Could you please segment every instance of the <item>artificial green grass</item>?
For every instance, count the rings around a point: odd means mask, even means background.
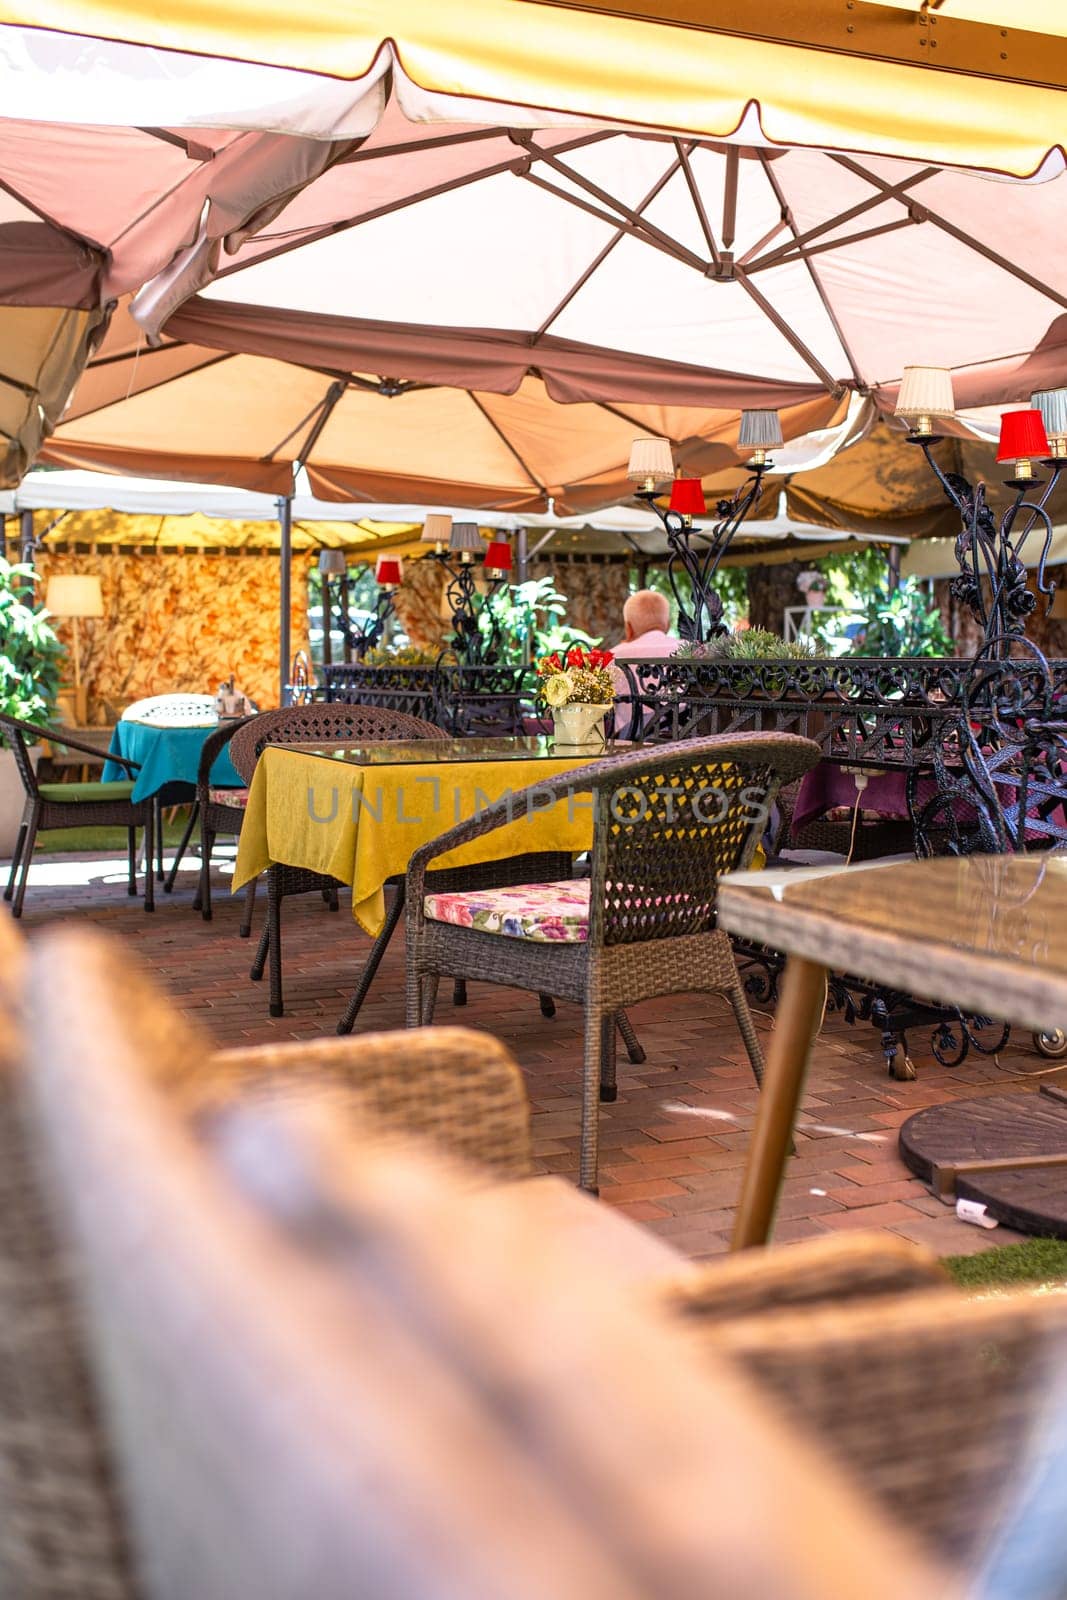
[[[57,830],[43,830],[38,834],[35,846],[35,853],[103,852],[124,855],[127,847],[127,831],[120,827],[88,827]],[[175,849],[180,842],[187,820],[187,814],[181,813],[172,821],[164,821],[164,845]]]
[[[1030,1283],[1062,1283],[1067,1281],[1067,1240],[1034,1238],[1018,1243],[996,1247],[969,1255],[943,1258],[943,1264],[960,1287],[970,1290],[1004,1287]]]

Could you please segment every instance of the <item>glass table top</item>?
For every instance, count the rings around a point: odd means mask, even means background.
[[[1038,1028],[1067,1024],[1067,853],[1005,856],[975,856],[795,871],[736,874],[720,880],[719,921],[726,930],[819,963],[996,1018]]]
[[[592,761],[630,747],[621,743],[612,744],[603,749],[556,745],[556,740],[546,736],[517,736],[513,737],[469,737],[443,740],[367,741],[362,742],[326,741],[284,746],[288,750],[354,765],[367,766],[485,762],[549,759],[572,760],[585,757]]]

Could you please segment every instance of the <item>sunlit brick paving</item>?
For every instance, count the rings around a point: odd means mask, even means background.
[[[174,896],[160,895],[154,916],[124,893],[124,861],[44,854],[34,862],[22,925],[29,937],[56,920],[97,927],[125,940],[131,951],[219,1046],[332,1034],[370,944],[350,917],[346,899],[333,915],[316,894],[286,899],[282,915],[286,1015],[268,1017],[266,983],[251,983],[248,973],[266,901],[262,893],[251,942],[239,939],[240,899],[230,899],[225,878],[216,874],[215,917],[209,925],[190,909],[196,868],[181,873]],[[648,1060],[634,1068],[620,1051],[618,1101],[601,1107],[601,1197],[697,1260],[727,1249],[756,1102],[756,1089],[725,1001],[685,996],[648,1002],[631,1012]],[[974,1054],[952,1071],[935,1063],[921,1031],[908,1042],[919,1072],[915,1082],[898,1082],[887,1076],[875,1029],[827,1017],[815,1054],[795,1149],[779,1210],[775,1239],[784,1243],[845,1229],[866,1228],[889,1232],[950,1255],[978,1250],[1019,1237],[1004,1227],[985,1230],[963,1223],[907,1171],[896,1150],[897,1128],[913,1111],[954,1098],[1007,1090],[1049,1067],[1021,1035],[998,1060]],[[577,1169],[581,1024],[577,1007],[561,1003],[554,1019],[543,1019],[534,996],[471,983],[467,1007],[457,1010],[444,984],[435,1020],[491,1030],[510,1047],[524,1071],[533,1113],[534,1154],[539,1169],[571,1176]],[[361,1031],[401,1028],[404,1014],[403,938],[398,931],[361,1014]],[[769,1030],[771,1017],[757,1011],[757,1026]]]

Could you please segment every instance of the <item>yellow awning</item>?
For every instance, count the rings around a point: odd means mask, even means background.
[[[465,0],[460,11],[442,0],[331,0],[177,0],[151,9],[141,0],[0,0],[0,22],[303,70],[336,79],[362,79],[390,52],[402,94],[460,97],[496,107],[505,126],[509,108],[534,109],[547,122],[585,117],[715,137],[732,134],[752,107],[770,141],[873,151],[1021,174],[1033,172],[1063,139],[1067,56],[1067,8],[1058,0],[947,0],[923,13],[913,0],[881,4],[791,0],[590,0],[575,8],[562,0]]]

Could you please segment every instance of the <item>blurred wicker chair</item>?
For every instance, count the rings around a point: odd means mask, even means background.
[[[562,1237],[523,1182],[486,1191],[465,1172],[381,1135],[358,1113],[338,1119],[335,1094],[274,1092],[288,1068],[276,1058],[266,1090],[227,1107],[215,1096],[221,1079],[244,1080],[241,1056],[216,1057],[204,1087],[198,1037],[99,935],[60,930],[35,943],[26,991],[31,1022],[27,1125],[78,1264],[79,1303],[93,1330],[89,1348],[130,1522],[139,1591],[148,1599],[346,1600],[356,1591],[388,1600],[491,1594],[498,1600],[683,1600],[718,1592],[790,1600],[852,1600],[860,1572],[865,1600],[947,1591],[947,1577],[879,1517],[810,1444],[758,1403],[731,1369],[694,1346],[692,1331],[620,1280],[583,1241]],[[20,1589],[19,1596],[96,1597],[74,1585]]]
[[[97,756],[99,751],[58,731],[0,714],[0,735],[13,753],[26,798],[4,897],[9,902],[14,898],[12,916],[21,917],[31,861],[38,831],[45,830],[115,826],[128,830],[128,895],[136,896],[136,828],[144,829],[145,911],[154,911],[154,888],[152,864],[155,809],[152,799],[134,803],[132,798],[137,763],[111,756],[131,777],[121,782],[92,782],[72,784],[39,783],[27,746],[46,739]]]
[[[645,998],[697,990],[723,994],[729,999],[758,1083],[762,1075],[762,1054],[728,937],[714,926],[717,877],[749,863],[779,786],[814,765],[820,754],[814,742],[789,735],[751,734],[685,741],[620,755],[536,785],[446,832],[413,855],[407,877],[407,1021],[409,1028],[431,1022],[439,977],[470,977],[546,993],[582,1004],[585,1012],[580,1184],[596,1191],[599,1099],[616,1098],[614,1018]],[[555,797],[591,790],[594,798],[591,882],[527,885],[523,888],[444,892],[426,880],[435,858],[523,815],[530,797]],[[704,807],[710,797],[720,814],[709,820]]]

